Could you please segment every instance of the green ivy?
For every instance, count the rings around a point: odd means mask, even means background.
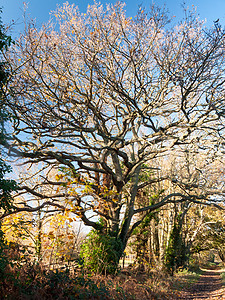
[[[186,261],[186,257],[185,244],[182,237],[182,232],[181,227],[179,224],[179,222],[175,222],[170,237],[167,249],[166,248],[165,262],[165,266],[168,272],[172,275],[174,274],[174,270],[175,272],[179,267],[183,267]]]
[[[118,263],[121,255],[122,249],[122,245],[121,241],[107,234],[100,233],[99,231],[93,230],[88,234],[85,242],[83,243],[81,252],[80,254],[83,261],[83,266],[91,272],[96,273],[114,274],[118,268]]]

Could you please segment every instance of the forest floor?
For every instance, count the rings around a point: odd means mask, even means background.
[[[9,300],[22,299],[30,300],[39,299],[43,300],[60,299],[67,300],[71,299],[122,300],[142,299],[143,300],[199,300],[204,299],[221,300],[225,299],[225,268],[218,264],[211,265],[200,269],[197,265],[193,271],[185,269],[180,271],[172,276],[155,269],[148,273],[140,270],[131,270],[128,268],[123,270],[116,276],[104,275],[86,274],[75,268],[63,270],[59,269],[47,271],[43,269],[41,265],[34,265],[28,264],[19,269],[17,266],[7,268],[3,278],[3,286],[0,279],[0,300],[5,299]]]
[[[179,296],[177,296],[177,299],[195,300],[210,299],[217,300],[215,299],[225,300],[225,287],[222,283],[221,273],[225,272],[225,270],[217,269],[202,269],[202,273],[198,281],[187,285],[187,284],[184,283],[182,290],[179,291]],[[181,281],[182,283],[182,278]]]

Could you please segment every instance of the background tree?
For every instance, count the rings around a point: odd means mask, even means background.
[[[11,41],[11,36],[6,35],[6,31],[1,21],[1,15],[0,17],[0,145],[5,142],[7,136],[4,128],[4,124],[8,117],[5,107],[4,94],[3,90],[9,75],[7,65],[2,55],[2,51],[7,50],[10,45]],[[0,163],[0,214],[9,211],[12,205],[12,201],[11,192],[16,189],[16,185],[15,180],[5,179],[5,175],[11,171],[11,167],[5,162],[4,152],[1,146]],[[5,284],[5,280],[7,276],[6,268],[9,262],[6,253],[6,246],[4,234],[1,227],[1,220],[0,222],[0,280],[2,283],[0,287],[0,292],[2,295]],[[0,13],[2,13],[1,8]]]
[[[9,74],[9,70],[7,64],[2,55],[3,51],[7,50],[11,43],[11,36],[6,35],[4,26],[3,26],[0,17],[0,145],[4,144],[7,138],[7,135],[5,130],[4,125],[8,118],[7,109],[5,104],[4,93],[4,88],[8,78]],[[0,209],[4,211],[8,210],[10,207],[12,198],[11,197],[11,191],[15,190],[16,185],[14,180],[4,179],[5,174],[11,172],[11,167],[5,163],[4,154],[4,150],[1,146],[0,167]],[[2,13],[1,9],[0,13]]]
[[[225,250],[224,245],[225,235],[224,214],[219,211],[215,211],[211,208],[207,208],[201,207],[201,221],[196,231],[195,238],[192,243],[191,251],[193,255],[197,254],[201,256],[201,254],[206,253],[212,250],[217,251],[218,255],[223,263],[225,260]]]
[[[210,228],[212,223],[221,222],[224,212],[216,209],[207,207],[187,201],[179,203],[171,203],[166,205],[162,208],[146,215],[141,214],[137,216],[140,221],[140,225],[133,231],[132,240],[133,249],[135,250],[137,263],[143,265],[147,270],[155,266],[161,266],[165,265],[169,269],[171,273],[179,267],[187,267],[190,259],[196,247],[196,243],[208,244],[208,249],[212,249],[213,234],[210,239],[205,238],[206,230]],[[161,182],[157,182],[140,193],[136,202],[136,207],[142,207],[151,202],[155,204],[159,201],[160,197],[165,197],[172,193],[194,193],[200,195],[206,190],[217,188],[223,190],[224,182],[221,161],[215,157],[208,157],[208,155],[200,152],[196,152],[196,147],[193,145],[178,155],[172,152],[169,157],[157,159],[154,164],[161,167],[158,175],[160,178],[160,172],[169,178],[173,178],[173,180],[165,180]],[[145,182],[151,179],[151,174],[147,167],[141,171],[145,174],[138,179]],[[209,223],[208,220],[210,214],[214,216]],[[200,235],[204,232],[204,238]],[[210,211],[210,213],[205,212]]]
[[[199,182],[182,182],[182,191],[161,195],[155,204],[148,203],[140,208],[135,204],[142,190],[158,182],[169,179],[174,182],[179,178],[160,176],[156,176],[159,166],[155,167],[154,160],[159,157],[167,157],[171,151],[180,155],[188,145],[195,145],[198,150],[210,156],[220,155],[223,142],[224,102],[224,31],[217,25],[208,30],[194,13],[187,13],[186,18],[178,25],[172,26],[166,12],[153,6],[150,12],[140,9],[134,19],[127,17],[123,8],[125,4],[107,5],[105,9],[100,5],[89,6],[85,14],[80,13],[76,7],[66,3],[53,14],[57,27],[51,22],[38,30],[33,23],[29,24],[6,58],[12,73],[4,89],[7,104],[16,116],[13,126],[14,130],[14,142],[4,144],[29,164],[35,165],[34,177],[45,170],[47,175],[33,185],[26,182],[21,188],[29,194],[38,197],[44,201],[41,207],[49,205],[62,209],[66,208],[79,217],[87,225],[92,227],[102,234],[114,238],[121,244],[115,263],[122,254],[133,231],[142,222],[134,217],[141,213],[147,214],[169,203],[185,201],[217,205],[225,191],[210,188],[195,192]],[[140,182],[140,175],[147,161],[152,174],[151,180]],[[26,211],[38,210],[40,206],[36,207],[26,206],[20,209]],[[102,227],[93,216],[101,217],[104,222]],[[41,192],[40,186],[46,187],[46,192]],[[52,176],[54,172],[58,172],[54,180]],[[220,196],[212,198],[211,194]]]

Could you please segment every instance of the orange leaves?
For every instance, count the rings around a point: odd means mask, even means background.
[[[80,177],[78,181],[77,179],[77,182],[82,183],[86,183],[86,182],[85,178],[81,177]]]
[[[125,19],[124,22],[125,25],[129,25],[131,20],[132,20],[132,17]]]
[[[49,232],[47,237],[52,240],[53,238],[54,240],[55,236],[53,232],[54,231],[51,231]]]

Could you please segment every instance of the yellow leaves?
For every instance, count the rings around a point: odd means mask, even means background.
[[[66,204],[71,205],[69,206],[73,207],[73,201],[70,199],[66,199]]]
[[[77,178],[73,180],[73,183],[78,183],[79,180]]]
[[[24,213],[18,213],[7,217],[2,221],[2,225],[1,227],[3,232],[4,232],[6,240],[7,243],[11,242],[15,242],[15,241],[23,243],[22,240],[26,239],[26,243],[27,243],[31,242],[30,238],[32,235],[33,228],[32,223],[32,214],[23,212]]]
[[[57,181],[58,181],[62,179],[63,177],[63,175],[62,174],[59,174],[55,175],[56,182]]]
[[[91,186],[90,185],[86,185],[85,188],[80,192],[84,193],[88,193],[93,192],[93,190]]]
[[[71,194],[71,196],[76,194],[77,193],[73,191],[75,190],[71,189],[68,193],[70,196]]]
[[[108,192],[108,194],[109,196],[114,195],[114,190],[113,192],[112,190]]]
[[[77,210],[81,210],[83,208],[79,206],[75,206],[75,207]]]
[[[71,18],[70,22],[72,23],[77,20],[75,18]]]

